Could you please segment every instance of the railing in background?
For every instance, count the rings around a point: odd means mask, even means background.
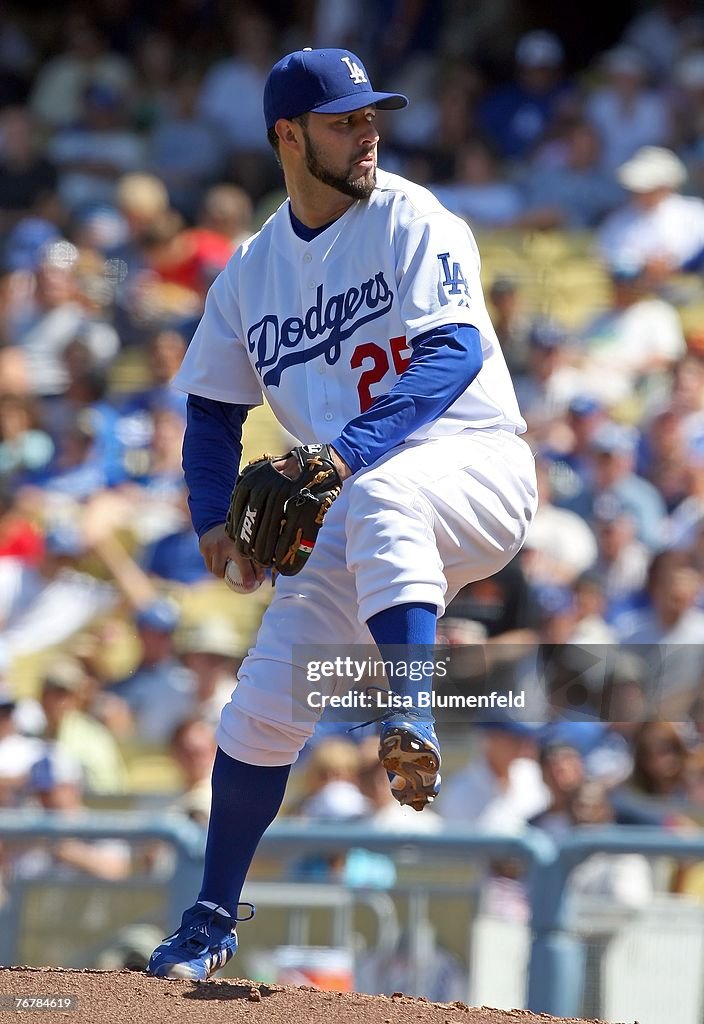
[[[622,854],[638,853],[647,857],[666,856],[678,861],[693,858],[704,860],[704,835],[666,832],[657,828],[630,826],[576,829],[560,843],[553,861],[541,863],[536,873],[532,893],[532,946],[528,986],[528,1009],[570,1017],[576,1016],[581,1010],[585,978],[585,945],[574,933],[568,920],[567,883],[571,871],[594,853]],[[635,1017],[635,1010],[629,1010],[629,1016]]]
[[[33,842],[77,838],[88,840],[121,839],[135,843],[153,840],[165,843],[174,850],[174,864],[167,883],[161,882],[169,920],[179,920],[183,909],[183,893],[199,890],[204,845],[202,828],[183,816],[134,811],[105,813],[96,811],[69,816],[36,810],[0,810],[0,839],[8,842],[29,841]],[[13,897],[27,887],[21,884],[15,887],[10,883],[7,902],[0,905],[0,963],[11,964],[16,962],[23,908],[21,900]],[[125,886],[120,882],[99,882],[94,878],[92,883],[119,890]],[[150,880],[150,887],[159,886],[158,880]],[[45,877],[42,881],[46,883],[51,880]]]
[[[453,829],[430,835],[389,833],[358,825],[310,824],[283,819],[267,832],[260,848],[263,856],[286,861],[299,854],[332,852],[360,848],[401,858],[412,856],[419,862],[484,862],[491,859],[517,859],[525,865],[531,905],[531,933],[525,1005],[531,1010],[569,1017],[578,1016],[582,1009],[586,970],[585,941],[568,918],[568,883],[570,872],[593,853],[639,853],[649,857],[667,857],[673,860],[704,859],[704,836],[629,826],[577,829],[558,846],[542,832],[529,829],[517,836],[481,835]],[[85,839],[118,838],[135,842],[162,840],[175,850],[175,870],[166,883],[169,926],[178,920],[183,907],[194,898],[200,882],[204,833],[198,826],[175,815],[153,815],[140,812],[96,813],[72,820],[41,812],[1,811],[0,836],[8,840],[39,840],[73,836]],[[359,890],[354,898],[367,903],[377,921],[376,951],[380,956],[396,939],[398,923],[388,900],[389,892],[403,893],[408,902],[409,953],[411,972],[422,992],[427,950],[422,940],[433,890],[420,884],[385,891]],[[350,891],[342,887],[256,882],[249,884],[247,892],[263,904],[293,908],[310,889],[308,904],[339,907],[341,914],[334,926],[333,941],[349,937]],[[0,933],[0,960],[11,964],[22,910],[11,901],[1,912],[4,920]],[[293,938],[306,939],[306,932],[299,916]]]

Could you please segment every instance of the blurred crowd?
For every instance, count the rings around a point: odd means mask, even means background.
[[[425,184],[480,234],[554,233],[588,240],[589,259],[609,278],[609,299],[566,324],[530,302],[525,280],[499,270],[486,282],[488,302],[537,454],[541,504],[523,553],[498,575],[463,588],[441,622],[441,638],[455,653],[454,676],[470,680],[478,670],[467,650],[482,644],[503,677],[536,690],[535,645],[573,653],[551,659],[542,728],[510,721],[467,725],[436,809],[417,816],[394,803],[367,729],[356,742],[338,728],[323,730],[302,759],[288,812],[310,819],[371,821],[381,828],[436,830],[451,824],[516,830],[530,823],[555,835],[575,824],[640,823],[691,829],[704,815],[704,338],[682,314],[704,302],[704,20],[695,1],[669,0],[636,9],[605,47],[574,61],[557,29],[500,21],[502,5],[312,2],[286,9],[178,3],[166,20],[157,5],[71,5],[57,17],[3,4],[0,12],[0,806],[33,805],[71,813],[130,791],[133,750],[161,751],[169,769],[161,805],[207,822],[215,724],[252,635],[224,586],[205,615],[184,615],[184,597],[209,585],[190,524],[180,463],[186,398],[170,384],[200,316],[208,288],[243,238],[257,228],[282,199],[281,173],[267,144],[260,104],[265,75],[281,54],[303,45],[348,45],[365,59],[377,86],[406,92],[412,105],[381,120],[381,165]],[[70,842],[6,857],[6,869],[26,878],[49,868],[117,879],[136,868],[122,844]],[[620,871],[592,860],[574,889],[635,905],[659,884],[701,895],[699,876],[683,871],[665,881],[633,859]],[[394,864],[364,851],[297,862],[295,877],[336,877],[355,884],[392,884]],[[525,895],[512,865],[493,865],[485,896],[496,912],[525,915]],[[30,693],[18,683],[26,659],[37,659]],[[599,649],[599,671],[585,671],[579,655]]]

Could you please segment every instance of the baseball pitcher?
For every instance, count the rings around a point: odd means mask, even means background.
[[[304,665],[294,664],[293,646],[326,642],[419,652],[433,650],[437,618],[462,585],[497,573],[520,549],[537,504],[534,464],[510,377],[482,297],[477,246],[466,223],[447,212],[429,191],[377,167],[377,110],[405,107],[405,96],[374,91],[359,56],[337,48],[289,53],[272,68],[265,87],[264,115],[268,136],[283,170],[288,198],[256,234],[241,245],[210,290],[202,318],[175,382],[188,394],[188,422],[182,455],[192,517],[208,569],[249,591],[272,569],[276,591],[220,723],[203,883],[196,902],[185,911],[179,928],[154,951],[148,968],[153,975],[205,980],[235,954],[240,891],[258,843],[280,807],[291,766],[317,723],[320,701],[312,707]],[[389,683],[401,700],[380,722],[380,757],[397,801],[421,811],[439,792],[441,757],[432,715],[417,698],[432,687],[432,675],[400,674]],[[299,445],[281,456],[264,456],[238,473],[244,420],[264,398]],[[330,677],[319,684],[333,694],[342,681]]]

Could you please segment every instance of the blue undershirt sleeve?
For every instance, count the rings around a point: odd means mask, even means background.
[[[238,474],[242,450],[242,429],[249,407],[221,402],[190,394],[187,400],[187,422],[182,451],[182,464],[189,493],[188,502],[193,526],[199,538],[212,527],[225,522],[232,490]]]
[[[408,366],[388,393],[376,398],[367,410],[349,422],[331,445],[354,473],[373,464],[386,453],[401,443],[422,426],[438,418],[459,398],[479,372],[483,362],[481,337],[476,327],[459,324],[441,325],[418,337],[411,343],[412,355]]]

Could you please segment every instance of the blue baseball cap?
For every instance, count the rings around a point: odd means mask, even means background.
[[[41,218],[35,217],[25,217],[17,223],[7,238],[3,256],[3,263],[6,270],[11,271],[25,270],[34,272],[40,264],[48,246],[61,238],[61,234],[54,224]]]
[[[568,412],[574,416],[583,417],[590,416],[602,411],[602,406],[600,402],[592,396],[586,395],[576,395],[570,402],[568,408]]]
[[[561,325],[550,319],[544,318],[536,321],[531,327],[528,334],[528,342],[532,347],[547,351],[551,351],[562,347],[565,343],[567,339],[567,332]]]
[[[345,113],[373,104],[382,109],[399,109],[408,105],[408,99],[404,95],[373,90],[362,61],[349,50],[336,48],[316,49],[305,48],[291,53],[279,60],[270,71],[264,90],[264,114],[267,130],[273,127],[280,118],[291,119],[308,112],[325,113]]]
[[[539,609],[544,615],[549,617],[569,613],[574,607],[575,600],[573,591],[568,586],[551,583],[546,583],[534,587],[534,593]]]
[[[586,721],[580,721],[564,719],[546,723],[540,731],[539,737],[540,751],[544,754],[557,747],[569,747],[584,755],[588,754],[603,738],[606,728],[604,722]]]
[[[135,622],[138,627],[165,633],[170,633],[175,630],[179,623],[180,616],[178,607],[169,599],[157,599],[137,612],[135,616]]]
[[[636,450],[638,442],[638,435],[635,429],[627,425],[610,421],[606,421],[597,428],[590,440],[590,444],[593,449],[599,452],[611,454],[630,454]]]

